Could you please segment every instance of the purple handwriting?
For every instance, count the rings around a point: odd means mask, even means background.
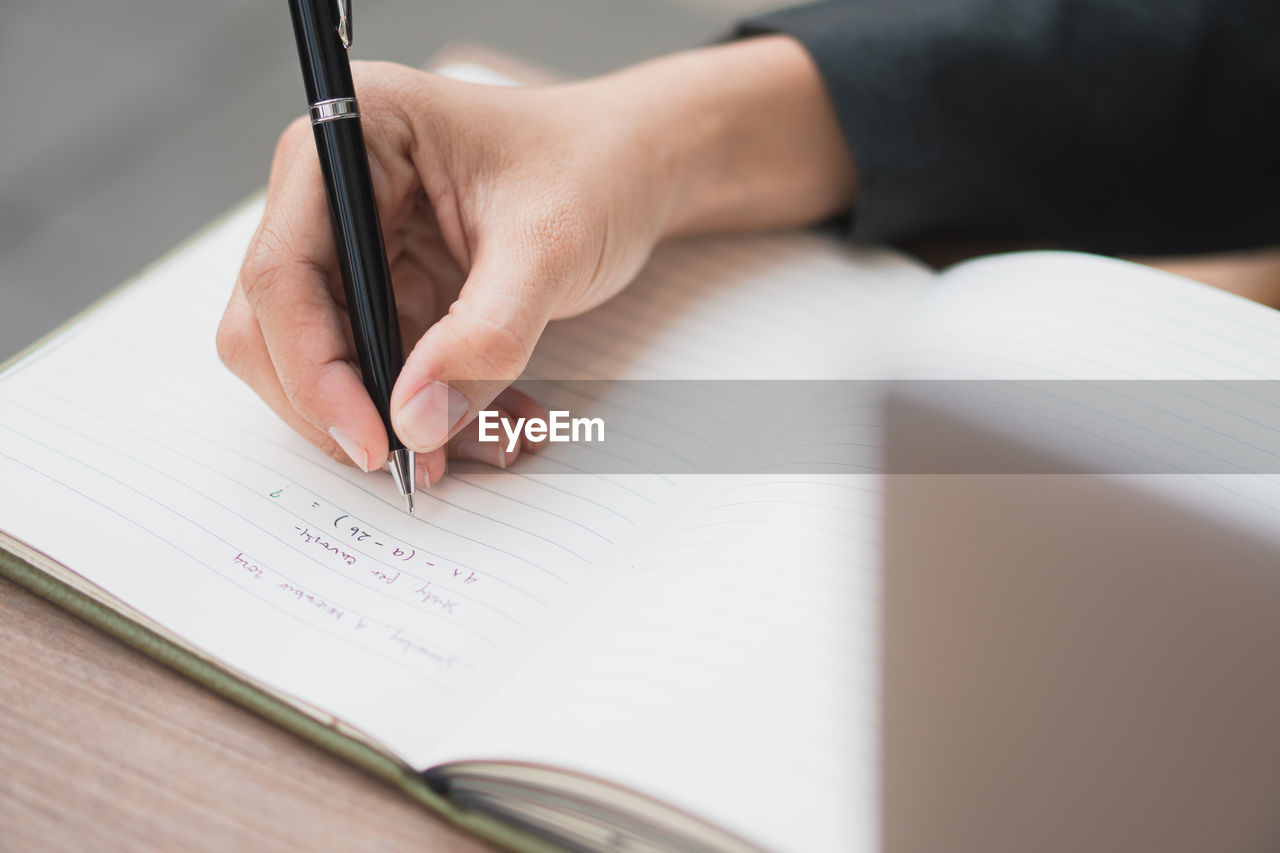
[[[357,524],[347,524],[354,519],[349,515],[344,513],[333,520],[333,527],[346,537],[358,542],[380,549],[392,558],[407,562],[418,556],[415,548],[380,541],[377,534]],[[430,566],[435,566],[433,562],[424,558],[422,562]]]
[[[256,579],[263,578],[264,570],[256,564],[251,561],[241,552],[232,559],[235,564],[244,568],[246,572],[253,576]]]
[[[403,628],[397,628],[389,639],[399,647],[402,653],[421,656],[429,660],[442,670],[450,669],[455,662],[454,658],[436,651],[423,644],[404,635]]]
[[[333,617],[337,622],[344,618],[345,612],[331,605],[322,598],[311,593],[302,588],[293,585],[287,582],[283,582],[278,585],[281,590],[290,595],[300,602],[310,605],[326,615]]]
[[[457,602],[439,595],[431,589],[431,582],[426,582],[413,593],[420,598],[420,602],[425,605],[430,605],[438,608],[444,612],[450,614],[454,612]]]
[[[295,530],[299,532],[299,536],[304,539],[307,543],[312,544],[337,556],[349,566],[355,565],[357,561],[356,557],[338,548],[319,535],[314,533],[308,528],[295,526]]]
[[[451,572],[452,579],[465,585],[472,585],[483,577],[474,570],[459,567],[439,566],[412,546],[397,542],[386,536],[364,526],[348,513],[335,517],[330,525],[337,531],[326,539],[309,527],[294,526],[300,537],[340,558],[349,566],[355,566],[360,554],[383,560],[394,560],[405,564],[424,565],[446,573]],[[373,569],[370,574],[378,580],[391,585],[399,575],[393,571],[382,572]],[[362,546],[357,555],[344,550],[334,541],[350,541],[358,543]],[[281,499],[288,490],[288,486],[266,493],[273,499]],[[322,506],[318,501],[310,500],[310,506],[314,509]]]

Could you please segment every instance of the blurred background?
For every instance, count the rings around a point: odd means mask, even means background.
[[[0,255],[0,360],[12,355],[139,270],[265,183],[275,140],[288,121],[306,110],[286,0],[5,0],[0,5]],[[462,42],[487,46],[574,76],[600,73],[662,53],[702,44],[724,35],[742,16],[784,3],[749,0],[353,0],[354,57],[420,65],[447,45]]]

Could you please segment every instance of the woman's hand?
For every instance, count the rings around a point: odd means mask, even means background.
[[[359,64],[353,69],[404,341],[415,342],[392,394],[392,424],[405,444],[423,454],[425,479],[433,483],[443,474],[446,452],[499,465],[510,463],[497,444],[479,444],[473,418],[490,405],[521,418],[540,414],[536,403],[506,387],[521,373],[548,321],[582,312],[612,297],[636,275],[660,238],[673,233],[799,224],[836,212],[852,198],[852,167],[813,67],[798,44],[780,36],[684,54],[583,83],[535,89],[475,86],[390,64]],[[359,376],[311,125],[300,118],[282,136],[273,163],[263,219],[251,244],[218,333],[218,354],[295,430],[334,457],[368,470],[380,467],[389,453],[384,428]]]

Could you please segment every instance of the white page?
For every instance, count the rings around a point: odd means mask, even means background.
[[[445,749],[452,760],[505,759],[552,765],[621,782],[632,789],[670,801],[767,849],[806,851],[874,850],[878,816],[878,728],[879,486],[872,476],[743,476],[728,478],[656,548],[600,594],[554,643],[476,714]]]
[[[652,259],[637,281],[600,309],[559,323],[540,344],[525,376],[533,378],[690,379],[833,379],[872,378],[884,375],[883,351],[900,323],[936,277],[923,266],[889,250],[854,250],[827,236],[799,231],[681,241],[664,246]]]
[[[872,849],[877,836],[878,800],[877,726],[879,481],[874,476],[747,476],[695,479],[687,485],[706,494],[691,516],[677,521],[655,552],[640,556],[539,656],[477,713],[443,750],[441,760],[491,758],[547,764],[611,780],[681,807],[770,849],[825,850]],[[934,280],[922,267],[908,268],[896,254],[860,252],[858,270],[849,269],[850,251],[821,236],[788,234],[699,241],[664,248],[639,281],[600,312],[565,323],[581,334],[544,340],[526,375],[537,378],[875,379],[886,375],[885,345]],[[769,632],[752,629],[761,598],[771,599]],[[634,352],[647,354],[643,366],[633,363]]]
[[[623,571],[551,645],[467,722],[441,752],[442,760],[517,760],[554,766],[610,780],[666,801],[771,849],[822,850],[864,849],[875,843],[877,808],[876,722],[878,647],[878,480],[873,476],[748,474],[683,480],[705,497],[647,552],[636,551]],[[870,378],[882,375],[887,338],[935,280],[925,270],[901,264],[893,255],[856,253],[815,235],[774,235],[742,240],[709,240],[671,248],[603,312],[565,324],[588,327],[574,339],[550,339],[530,368],[535,376],[559,369],[584,378],[619,375],[641,378]],[[767,632],[755,621],[764,599],[772,599]],[[628,352],[649,353],[643,365],[628,362]]]
[[[667,798],[773,849],[872,849],[876,842],[877,799],[875,698],[878,537],[878,484],[871,477],[746,477],[717,486],[702,506],[588,605],[583,615],[472,718],[445,748],[450,759],[519,759],[623,781],[632,788]],[[935,285],[891,350],[896,369],[928,378],[1258,378],[1280,376],[1280,318],[1270,309],[1176,277],[1127,263],[1080,255],[1037,253],[982,261],[956,268]],[[1273,524],[1278,498],[1274,477],[1144,477],[1146,487],[1242,523]],[[848,489],[847,500],[833,500],[829,489]],[[769,803],[743,815],[743,802]]]
[[[0,382],[0,513],[4,530],[54,558],[240,673],[339,717],[419,767],[430,765],[439,741],[616,573],[631,540],[653,538],[649,528],[678,490],[663,478],[558,477],[540,481],[515,471],[485,481],[458,476],[424,494],[417,519],[404,515],[386,475],[365,475],[332,462],[298,438],[216,361],[213,331],[261,208],[252,204],[7,373]],[[657,375],[662,348],[634,351],[624,369],[635,375]],[[883,270],[909,287],[927,279],[927,274],[902,261]],[[833,253],[851,280],[863,269],[857,256]],[[555,346],[573,347],[574,325],[548,333]],[[693,375],[719,370],[683,354]],[[786,248],[818,238],[778,238]],[[882,255],[866,261],[869,270],[887,263]],[[731,313],[719,319],[732,338]],[[900,305],[900,294],[889,290],[887,304]]]
[[[5,530],[59,561],[239,672],[345,720],[418,766],[425,766],[436,741],[608,577],[614,552],[645,528],[667,484],[653,479],[618,485],[594,477],[562,482],[555,491],[512,473],[503,496],[456,478],[421,495],[419,516],[406,516],[386,474],[366,474],[338,465],[298,438],[217,361],[212,341],[218,319],[261,208],[254,203],[0,380],[0,514]]]
[[[892,353],[895,375],[912,378],[1085,379],[1280,379],[1280,351],[1275,347],[1280,318],[1275,310],[1202,283],[1126,261],[1070,252],[1025,252],[974,260],[947,270],[899,336]]]
[[[905,328],[890,357],[897,376],[920,379],[1105,380],[1280,380],[1280,312],[1202,283],[1124,261],[1076,253],[1029,252],[979,259],[948,270]],[[1267,473],[1242,474],[1193,472],[1185,474],[1127,474],[1123,478],[1150,493],[1194,506],[1197,510],[1280,541],[1275,519],[1280,507],[1280,477]],[[1280,412],[1264,401],[1239,398],[1228,402],[1239,416],[1199,423],[1143,418],[1142,425],[1159,424],[1161,432],[1136,436],[1133,441],[1151,456],[1176,455],[1180,441],[1214,446],[1217,433],[1227,439],[1221,446],[1280,429]]]

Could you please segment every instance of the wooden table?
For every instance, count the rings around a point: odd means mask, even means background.
[[[229,702],[11,582],[0,577],[0,847],[6,850],[206,850],[481,851],[489,848],[438,819],[396,789]]]

